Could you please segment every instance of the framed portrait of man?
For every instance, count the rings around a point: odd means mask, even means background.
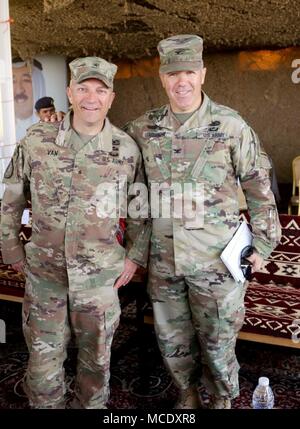
[[[66,60],[64,57],[53,55],[40,56],[30,60],[23,60],[19,58],[14,58],[12,62],[13,81],[14,103],[16,130],[16,142],[24,137],[28,128],[39,120],[34,108],[36,101],[42,97],[48,96],[53,98],[56,110],[66,111],[68,106],[66,94],[67,78],[67,69]]]

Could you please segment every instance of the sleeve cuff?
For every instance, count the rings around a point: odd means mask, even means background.
[[[273,247],[269,245],[263,240],[259,238],[255,237],[254,236],[252,245],[254,248],[264,259],[268,257],[272,253]]]

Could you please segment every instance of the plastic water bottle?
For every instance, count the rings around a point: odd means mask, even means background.
[[[269,379],[266,377],[260,377],[258,381],[259,382],[253,393],[252,402],[252,407],[255,409],[272,409],[274,405],[274,396],[271,388],[269,385]]]

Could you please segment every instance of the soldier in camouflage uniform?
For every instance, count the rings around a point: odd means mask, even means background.
[[[3,198],[1,224],[3,261],[18,271],[26,271],[26,287],[23,308],[23,328],[29,351],[29,360],[24,387],[32,408],[61,408],[65,406],[64,399],[65,390],[63,364],[66,357],[66,347],[72,331],[75,336],[78,348],[77,370],[73,408],[105,408],[109,393],[109,371],[111,343],[119,320],[120,310],[117,288],[129,282],[138,265],[146,266],[147,260],[147,238],[150,228],[141,221],[128,221],[127,227],[128,245],[127,251],[118,243],[119,215],[114,209],[115,197],[127,192],[127,188],[131,183],[144,182],[140,150],[130,136],[110,123],[106,115],[114,99],[113,82],[117,67],[99,57],[78,58],[70,63],[71,81],[67,92],[72,108],[61,123],[38,123],[29,129],[26,136],[17,147],[5,174],[6,191]],[[23,248],[18,236],[21,218],[26,201],[24,193],[29,187],[32,204],[32,237],[30,242]]]
[[[263,257],[267,257],[280,239],[280,225],[273,195],[270,189],[269,172],[270,164],[256,134],[236,111],[213,102],[201,89],[206,73],[202,59],[203,42],[200,37],[193,35],[178,35],[161,41],[158,46],[161,63],[160,68],[160,78],[168,96],[170,104],[150,111],[125,126],[125,130],[134,138],[141,148],[150,189],[156,184],[172,186],[189,183],[202,185],[204,212],[202,222],[190,223],[185,216],[169,218],[163,217],[153,219],[151,245],[148,289],[153,306],[155,327],[159,344],[165,363],[180,391],[180,396],[175,408],[196,408],[201,406],[197,389],[201,379],[211,396],[210,408],[231,408],[231,399],[239,395],[238,373],[239,367],[235,354],[236,339],[244,319],[244,297],[247,283],[236,283],[220,259],[220,254],[239,226],[239,209],[237,193],[239,179],[247,199],[253,231],[254,254],[249,257],[254,271],[260,268]]]

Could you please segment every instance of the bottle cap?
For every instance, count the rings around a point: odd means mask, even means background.
[[[259,381],[259,385],[262,386],[269,386],[269,379],[266,377],[260,377],[258,381]]]

